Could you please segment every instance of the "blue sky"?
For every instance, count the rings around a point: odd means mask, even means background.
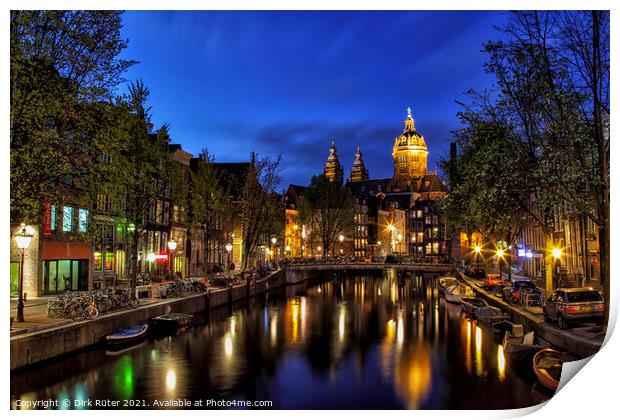
[[[436,160],[447,153],[450,131],[458,127],[456,100],[465,100],[465,90],[491,88],[494,79],[482,70],[486,57],[481,51],[484,42],[500,37],[493,27],[505,19],[504,12],[433,11],[393,12],[293,12],[129,11],[124,16],[123,36],[130,40],[123,56],[140,61],[126,75],[128,80],[142,79],[150,90],[154,123],[170,122],[173,141],[195,155],[206,146],[219,162],[247,161],[253,149],[260,155],[283,155],[283,188],[292,183],[306,185],[312,176],[321,172],[333,136],[347,176],[352,164],[356,147],[360,144],[371,178],[388,177],[392,174],[391,151],[395,136],[401,134],[407,106],[411,106],[417,129],[425,138],[429,147],[429,169],[434,169]]]

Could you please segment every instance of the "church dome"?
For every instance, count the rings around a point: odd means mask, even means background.
[[[426,174],[427,158],[428,152],[424,137],[416,131],[415,126],[410,107],[407,107],[407,117],[404,122],[404,129],[402,134],[396,137],[393,150],[394,166],[394,176],[399,177],[419,178]]]

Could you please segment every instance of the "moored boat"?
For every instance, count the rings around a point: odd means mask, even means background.
[[[563,363],[578,360],[569,354],[550,349],[543,349],[536,353],[533,358],[533,369],[540,383],[549,389],[554,391],[558,388],[562,370]]]
[[[146,335],[148,327],[148,324],[144,323],[145,324],[140,324],[127,328],[117,330],[113,332],[106,336],[106,340],[108,344],[113,346],[120,345],[124,345],[144,338]]]
[[[505,316],[500,309],[492,306],[486,306],[480,308],[476,311],[476,315],[477,319],[491,326],[501,322],[506,321],[506,317]]]
[[[472,288],[464,284],[458,284],[448,287],[445,292],[445,297],[447,302],[456,303],[460,303],[462,297],[468,297],[472,298],[476,296]]]
[[[523,327],[521,324],[513,324],[512,329],[505,331],[503,342],[503,350],[507,360],[515,366],[531,366],[530,362],[536,352],[540,351],[542,347],[535,344],[535,335],[534,331],[524,334]]]
[[[461,304],[464,312],[475,316],[476,311],[480,308],[488,306],[487,302],[480,298],[462,297],[461,300]]]
[[[193,314],[177,313],[171,313],[162,315],[153,318],[153,326],[160,330],[170,331],[174,331],[182,327],[189,325],[193,317]]]
[[[440,277],[438,281],[438,292],[441,294],[445,294],[445,292],[448,287],[456,285],[460,283],[458,279],[454,277]]]

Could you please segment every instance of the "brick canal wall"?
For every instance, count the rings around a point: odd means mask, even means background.
[[[145,322],[152,318],[169,312],[192,313],[197,313],[244,299],[248,296],[252,296],[282,287],[286,282],[285,270],[280,270],[252,284],[249,290],[245,284],[228,289],[222,289],[180,298],[163,299],[155,303],[147,304],[135,309],[124,310],[101,315],[96,320],[75,322],[43,330],[13,336],[10,340],[10,369],[14,370],[95,345],[105,339],[105,336],[116,330]]]

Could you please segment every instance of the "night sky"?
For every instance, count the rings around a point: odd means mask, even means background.
[[[371,178],[391,177],[392,173],[391,151],[395,137],[402,132],[407,106],[411,106],[417,129],[425,138],[429,147],[429,170],[434,170],[436,161],[447,154],[450,131],[458,127],[456,100],[464,100],[467,88],[484,89],[492,86],[493,78],[482,70],[486,57],[481,51],[484,42],[501,36],[493,27],[505,19],[504,12],[289,12],[131,11],[125,13],[123,35],[130,40],[123,56],[140,61],[126,75],[128,80],[142,79],[151,91],[151,102],[155,125],[170,122],[173,141],[195,155],[205,146],[221,162],[247,161],[253,149],[260,155],[282,155],[284,164],[282,189],[291,183],[307,185],[311,176],[321,172],[333,137],[347,178],[359,143]]]

